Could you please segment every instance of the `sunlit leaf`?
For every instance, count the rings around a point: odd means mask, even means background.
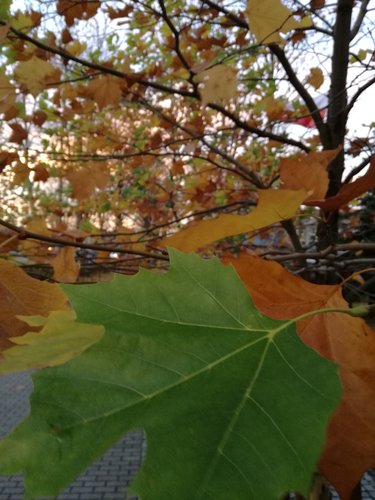
[[[237,73],[235,69],[231,67],[223,65],[217,65],[198,74],[196,78],[201,84],[200,91],[202,104],[207,104],[210,102],[219,102],[228,103],[231,99],[236,97],[238,84],[237,77]]]
[[[311,25],[310,21],[306,20],[302,22],[295,19],[292,12],[278,0],[248,0],[246,12],[250,28],[258,43],[270,44],[283,42],[280,33],[287,33],[292,30],[304,27],[309,24]]]
[[[18,316],[19,320],[26,322],[30,327],[42,327],[40,331],[24,333],[24,335],[10,338],[11,342],[16,345],[7,349],[2,352],[3,357],[0,361],[0,374],[5,374],[17,371],[55,366],[62,364],[77,356],[96,342],[102,337],[104,330],[103,326],[76,322],[76,317],[74,311],[53,311],[47,318],[42,316]]]
[[[191,252],[207,244],[226,237],[256,230],[293,217],[296,213],[300,205],[307,194],[305,190],[300,190],[296,191],[284,189],[282,190],[269,190],[259,191],[259,201],[257,207],[247,215],[221,215],[214,219],[202,220],[194,224],[170,237],[166,238],[162,241],[162,245],[173,247],[187,252]]]

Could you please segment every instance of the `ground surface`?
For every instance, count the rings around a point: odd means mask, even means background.
[[[102,457],[98,462],[93,465],[62,493],[55,500],[112,500],[137,499],[133,496],[125,496],[126,490],[140,466],[142,457],[143,445],[143,436],[141,432],[134,432],[128,435]],[[0,376],[0,437],[6,434],[28,413],[28,397],[32,389],[32,383],[29,375],[25,373],[5,376]],[[23,480],[21,475],[17,476],[0,476],[0,500],[23,500]]]
[[[128,435],[109,451],[54,500],[137,500],[135,496],[126,495],[126,491],[140,466],[144,452],[144,440],[141,432],[134,432]],[[29,374],[25,373],[13,374],[15,375],[0,376],[0,436],[7,434],[18,422],[24,418],[28,411],[28,398],[32,388],[32,384]],[[23,500],[23,484],[22,475],[16,476],[0,476],[0,500]],[[366,474],[362,482],[363,500],[375,500],[375,473]],[[335,495],[334,500],[339,499]]]

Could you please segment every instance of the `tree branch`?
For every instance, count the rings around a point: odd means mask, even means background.
[[[76,62],[81,65],[98,71],[105,74],[109,74],[117,77],[126,79],[131,82],[135,82],[143,86],[152,88],[171,94],[175,94],[187,97],[193,97],[198,98],[199,96],[194,92],[169,87],[159,83],[146,80],[135,74],[128,74],[109,67],[102,64],[94,63],[78,57],[62,49],[56,47],[52,47],[29,36],[16,28],[10,27],[9,31],[16,35],[17,37],[26,41],[50,53],[58,55],[64,59]],[[5,25],[5,21],[0,21],[0,25]]]
[[[362,0],[361,3],[359,12],[357,17],[354,23],[350,33],[350,40],[354,39],[358,33],[362,24],[364,18],[367,12],[367,8],[370,0]]]
[[[355,93],[351,98],[347,106],[345,111],[346,117],[347,118],[354,105],[363,92],[373,85],[375,84],[375,77],[373,77],[355,92]]]
[[[283,49],[275,44],[271,44],[269,47],[271,51],[277,58],[280,63],[283,67],[288,77],[290,82],[303,100],[310,112],[312,118],[319,133],[322,144],[325,149],[329,149],[328,137],[326,127],[321,116],[320,111],[310,94],[299,79],[287,58]]]
[[[0,220],[0,225],[12,230],[19,234],[21,239],[32,239],[46,242],[62,246],[70,246],[83,249],[113,252],[124,254],[135,255],[158,260],[169,261],[169,258],[165,255],[155,253],[151,253],[120,248],[113,246],[89,244],[82,243],[62,238],[43,235],[26,230],[3,220]]]

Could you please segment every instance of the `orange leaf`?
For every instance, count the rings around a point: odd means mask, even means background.
[[[92,178],[91,178],[87,169],[79,169],[77,170],[71,170],[66,174],[66,178],[68,179],[72,186],[73,192],[73,197],[79,200],[83,200],[87,199],[91,197],[95,190],[95,184]]]
[[[33,96],[37,96],[41,91],[45,89],[52,78],[55,82],[59,80],[60,75],[60,71],[47,61],[45,61],[33,55],[29,60],[20,62],[15,69],[14,72],[15,79],[25,87]]]
[[[79,200],[84,200],[90,198],[94,193],[96,188],[103,189],[106,187],[110,179],[108,171],[99,164],[91,163],[88,168],[81,168],[68,171],[66,177],[71,183],[73,190],[73,196]]]
[[[102,77],[92,80],[89,85],[87,89],[87,95],[93,99],[98,105],[100,109],[102,109],[109,105],[117,105],[121,99],[122,93],[119,79],[111,76],[102,76]]]
[[[51,260],[51,264],[54,270],[53,279],[60,282],[71,283],[75,282],[79,275],[80,266],[75,259],[76,251],[75,247],[67,246],[62,248],[55,258]]]
[[[56,285],[34,279],[30,277],[14,264],[1,258],[0,263],[0,352],[14,345],[8,338],[22,335],[29,331],[30,327],[24,322],[15,317],[21,315],[38,315],[47,316],[51,311],[68,309],[68,299],[59,287]]]
[[[291,158],[283,158],[280,162],[280,177],[282,182],[282,186],[288,189],[305,189],[309,194],[305,202],[312,199],[324,198],[328,188],[328,176],[327,167],[332,160],[336,157],[341,148],[336,148],[338,149],[319,152],[314,152],[307,154],[299,154]]]
[[[311,200],[305,205],[316,206],[331,211],[336,210],[349,202],[355,198],[372,189],[375,188],[375,157],[373,157],[368,171],[362,176],[353,182],[343,185],[335,196],[322,200]]]
[[[273,224],[282,220],[290,219],[296,215],[298,208],[306,196],[306,190],[293,191],[284,189],[282,190],[267,190],[259,191],[259,201],[257,206],[253,211],[246,215],[221,215],[214,219],[200,221],[172,236],[162,240],[162,246],[170,246],[187,252],[191,252],[207,244],[226,237],[253,231]]]
[[[375,332],[361,319],[338,313],[330,313],[314,316],[297,323],[298,332],[304,342],[327,358],[336,362],[340,367],[344,393],[343,400],[333,416],[329,425],[326,445],[321,458],[319,466],[323,474],[337,489],[342,500],[349,500],[353,489],[365,471],[375,466],[375,429],[373,424],[375,420]],[[257,307],[264,313],[275,319],[290,319],[312,310],[329,307],[347,308],[348,304],[342,297],[340,285],[318,285],[307,282],[284,269],[279,263],[244,254],[237,259],[225,259],[233,265],[248,289]]]

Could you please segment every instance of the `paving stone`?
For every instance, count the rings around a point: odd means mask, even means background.
[[[144,437],[142,431],[136,431],[129,434],[104,455],[54,500],[125,500],[126,487],[131,483],[142,462]],[[32,383],[29,372],[4,376],[0,376],[0,436],[4,436],[24,418],[29,412],[28,398],[32,390]],[[0,476],[0,500],[23,500],[23,479],[21,474],[16,476]],[[137,500],[135,496],[131,498]]]

